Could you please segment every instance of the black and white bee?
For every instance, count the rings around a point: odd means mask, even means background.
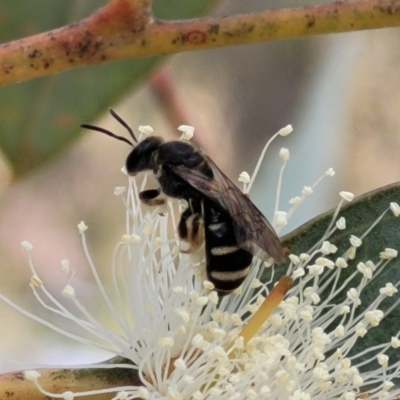
[[[271,256],[277,264],[284,262],[284,254],[279,240],[273,228],[261,212],[216,165],[202,150],[186,140],[182,140],[165,142],[163,138],[151,135],[139,143],[132,130],[120,116],[110,109],[111,115],[127,129],[134,142],[100,127],[84,124],[81,127],[101,132],[130,144],[133,148],[126,160],[126,168],[129,175],[134,175],[143,171],[152,171],[159,183],[160,188],[142,191],[139,195],[141,202],[150,205],[159,205],[165,202],[161,195],[187,200],[188,208],[182,213],[178,227],[180,239],[189,243],[191,247],[188,252],[196,251],[205,242],[206,270],[208,279],[214,284],[219,296],[227,295],[240,286],[248,274],[254,255],[265,260]]]

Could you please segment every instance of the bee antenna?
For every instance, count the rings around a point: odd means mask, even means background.
[[[81,124],[80,127],[83,128],[91,130],[100,132],[119,140],[123,141],[127,143],[133,147],[134,145],[131,141],[125,138],[126,137],[119,136],[106,129],[97,126],[86,124]]]
[[[138,141],[135,136],[133,131],[129,125],[111,108],[110,107],[109,111],[112,116],[123,126],[125,127],[133,139],[135,143],[138,143]]]

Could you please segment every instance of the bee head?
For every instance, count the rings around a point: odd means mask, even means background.
[[[150,136],[139,143],[131,152],[128,156],[126,162],[126,168],[129,175],[135,175],[139,172],[147,170],[153,170],[156,168],[156,164],[155,157],[160,147],[165,141],[160,137],[154,136]]]

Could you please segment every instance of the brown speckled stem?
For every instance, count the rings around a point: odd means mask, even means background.
[[[322,5],[311,7],[263,12],[226,18],[210,18],[182,21],[161,21],[152,19],[148,0],[111,0],[107,5],[82,21],[54,30],[4,44],[0,46],[0,85],[51,74],[75,67],[106,62],[123,58],[140,57],[214,48],[224,46],[260,42],[269,40],[388,27],[400,25],[400,0],[370,0]]]

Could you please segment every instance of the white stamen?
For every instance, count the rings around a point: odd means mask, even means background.
[[[378,362],[381,366],[386,367],[388,366],[389,357],[387,355],[383,354],[379,354],[377,357]]]
[[[350,192],[346,191],[341,191],[339,194],[341,198],[348,202],[351,202],[354,198],[354,194]]]
[[[33,249],[33,247],[31,243],[27,241],[23,241],[22,243],[21,241],[21,247],[25,250],[29,252],[31,252]]]
[[[390,205],[390,209],[395,216],[398,217],[400,214],[400,206],[396,203],[395,202],[391,202]]]
[[[114,195],[119,196],[120,196],[127,192],[125,191],[127,190],[126,186],[121,186],[123,187],[116,187],[114,190]]]
[[[331,177],[333,177],[335,174],[335,170],[334,172],[333,168],[329,168],[326,172],[325,170],[325,175]]]
[[[244,171],[240,173],[238,180],[239,182],[247,184],[250,182],[250,175],[245,171]]]
[[[293,128],[290,124],[286,126],[285,127],[280,129],[277,134],[283,137],[287,136],[288,135],[293,132]]]
[[[82,221],[77,225],[78,227],[79,233],[82,234],[84,233],[82,232],[85,232],[88,228],[84,222]]]
[[[387,259],[389,260],[397,257],[398,253],[398,251],[394,249],[390,248],[385,248],[385,250],[379,254],[379,257],[383,259]]]
[[[354,235],[351,235],[350,237],[350,241],[351,245],[357,248],[361,246],[362,244],[362,240]]]
[[[339,230],[343,230],[346,229],[346,221],[344,217],[341,217],[336,223],[336,225]]]
[[[182,132],[181,140],[186,140],[188,141],[192,139],[194,135],[194,129],[196,129],[192,126],[186,125],[180,125],[178,128],[179,131]]]
[[[143,127],[142,125],[138,127],[139,132],[145,136],[145,137],[150,136],[152,135],[154,131],[152,127],[148,125],[144,125]]]
[[[280,158],[285,161],[288,161],[290,157],[290,153],[288,149],[285,148],[281,148],[279,154]]]
[[[396,287],[394,287],[392,283],[386,283],[385,287],[380,289],[380,293],[389,297],[392,297],[396,292],[397,294],[398,290]]]
[[[28,370],[24,372],[24,378],[30,381],[37,381],[38,379],[41,375],[38,371],[32,370]]]
[[[60,264],[60,272],[65,273],[70,273],[70,262],[67,260],[62,260]]]
[[[75,298],[75,291],[73,287],[69,285],[66,285],[62,292],[63,295],[68,298]]]
[[[335,265],[339,268],[347,268],[348,266],[348,265],[345,259],[341,257],[338,257],[336,260]]]

